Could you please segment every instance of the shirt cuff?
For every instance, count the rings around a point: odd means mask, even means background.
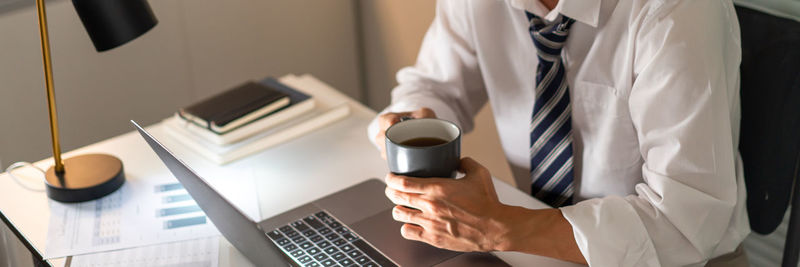
[[[585,200],[574,205],[560,208],[563,215],[572,226],[574,237],[582,254],[590,266],[660,266],[656,252],[644,226],[633,206],[620,196],[611,196],[606,198]]]

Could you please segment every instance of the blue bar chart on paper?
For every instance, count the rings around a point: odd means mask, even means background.
[[[153,178],[139,180],[131,179],[117,192],[97,200],[78,204],[68,204],[51,202],[50,228],[48,232],[48,246],[44,257],[50,258],[143,246],[167,242],[179,241],[220,235],[219,233],[197,204],[179,182],[170,177]]]
[[[167,229],[173,229],[177,228],[197,225],[206,223],[206,217],[204,216],[198,216],[200,217],[196,217],[180,219],[171,220],[164,222],[164,228]]]
[[[162,217],[165,216],[177,215],[196,212],[202,211],[200,207],[196,205],[188,205],[190,206],[185,206],[160,209],[156,211],[156,216]]]
[[[192,200],[191,196],[187,194],[182,194],[180,195],[175,195],[167,196],[163,197],[163,203],[172,203],[185,201],[190,200]]]
[[[166,184],[161,184],[154,187],[155,194],[160,195],[166,195],[161,197],[163,206],[155,211],[155,217],[164,217],[162,224],[163,230],[169,230],[206,224],[208,220],[202,210],[186,192],[182,185],[178,183],[170,183]]]
[[[156,186],[155,188],[155,192],[166,192],[171,191],[184,189],[182,185],[178,183],[171,183],[169,184],[165,184]]]

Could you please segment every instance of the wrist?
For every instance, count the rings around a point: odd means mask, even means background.
[[[552,232],[562,217],[559,209],[542,209],[534,210],[516,206],[505,206],[499,210],[499,225],[502,225],[495,239],[495,251],[513,251],[530,253],[534,250],[547,249],[552,243]]]
[[[535,210],[512,206],[503,206],[498,209],[493,221],[496,225],[494,233],[490,235],[494,245],[490,250],[497,251],[513,251],[550,257],[583,264],[587,264],[574,238],[572,226],[564,217],[559,209],[539,209]]]
[[[497,210],[496,223],[496,230],[493,236],[493,251],[519,251],[522,241],[527,239],[531,230],[530,227],[531,216],[528,214],[530,210],[521,207],[502,205],[502,207]],[[527,228],[523,226],[530,226]]]

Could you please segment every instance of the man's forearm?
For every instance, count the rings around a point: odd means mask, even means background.
[[[505,206],[500,215],[508,228],[501,234],[506,236],[500,239],[507,241],[500,244],[497,249],[501,251],[514,251],[545,256],[578,263],[586,264],[586,261],[579,249],[575,240],[571,224],[564,218],[559,209],[548,209],[534,210],[513,206]]]

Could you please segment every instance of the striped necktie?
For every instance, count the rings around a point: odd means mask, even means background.
[[[534,44],[537,50],[538,63],[536,75],[535,101],[530,128],[531,186],[531,195],[554,207],[558,207],[571,204],[573,191],[573,154],[571,120],[571,107],[568,86],[561,54],[562,49],[574,20],[563,15],[559,22],[548,25],[539,17],[527,12],[525,13],[530,22],[529,30]]]

